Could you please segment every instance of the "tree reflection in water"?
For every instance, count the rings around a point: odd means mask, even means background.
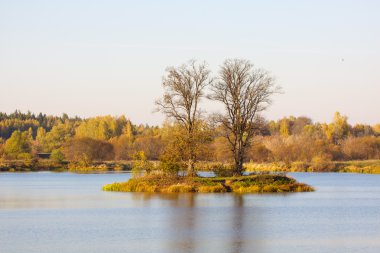
[[[166,245],[160,245],[169,252],[252,252],[259,252],[259,242],[256,237],[258,230],[255,226],[255,223],[258,219],[258,210],[251,206],[245,206],[246,196],[234,194],[195,194],[191,193],[171,194],[156,194],[143,193],[139,194],[134,194],[134,199],[139,199],[143,201],[145,207],[164,207],[161,212],[166,212],[163,216],[164,235],[161,242]]]

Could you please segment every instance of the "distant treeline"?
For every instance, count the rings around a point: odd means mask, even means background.
[[[181,156],[181,144],[175,142],[180,130],[174,123],[166,122],[161,126],[135,125],[125,117],[102,116],[85,119],[77,117],[72,118],[65,114],[61,116],[52,116],[44,114],[23,113],[17,111],[10,114],[0,113],[0,158],[4,160],[24,160],[37,158],[39,153],[50,153],[53,160],[60,161],[84,162],[118,160],[131,160],[142,154],[149,160],[165,160],[165,157]],[[347,117],[336,112],[331,123],[314,123],[309,117],[289,117],[274,121],[267,121],[261,120],[255,125],[257,136],[253,139],[248,152],[247,161],[260,162],[281,162],[290,163],[298,161],[312,162],[356,160],[380,159],[380,124],[374,125],[357,124],[352,126],[347,121]],[[202,147],[197,150],[200,160],[226,163],[231,162],[232,157],[221,127],[209,122],[202,122],[203,140]]]

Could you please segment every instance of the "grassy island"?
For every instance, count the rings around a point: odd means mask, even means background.
[[[157,175],[147,175],[135,178],[133,178],[126,182],[115,183],[104,185],[102,189],[105,191],[130,192],[150,192],[173,193],[184,193],[188,192],[209,193],[222,193],[226,192],[243,193],[254,193],[299,192],[309,192],[314,190],[311,186],[298,182],[294,179],[285,175],[263,174],[258,174],[256,175],[234,177],[188,177]]]

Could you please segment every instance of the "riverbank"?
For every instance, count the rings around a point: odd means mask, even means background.
[[[286,163],[282,162],[272,163],[246,163],[244,166],[246,172],[325,172],[348,173],[380,174],[380,160],[365,160],[361,161],[328,161],[306,162],[298,162]],[[131,171],[133,167],[134,161],[98,161],[85,165],[78,163],[65,161],[59,162],[49,159],[32,159],[28,160],[0,160],[0,172],[25,172],[42,171],[63,172],[88,173],[114,171]],[[196,166],[198,171],[210,171],[214,172],[219,176],[228,176],[230,172],[228,164],[217,163],[213,162],[198,162]],[[154,160],[153,164],[156,168],[159,162]]]
[[[133,161],[115,161],[93,162],[91,164],[83,165],[79,163],[65,161],[59,162],[49,159],[31,159],[29,160],[4,160],[0,162],[0,172],[36,172],[40,171],[63,172],[86,173],[100,172],[115,171],[130,171],[133,165]]]
[[[274,163],[249,163],[245,164],[245,168],[247,172],[324,172],[347,173],[352,173],[375,174],[380,174],[380,160],[364,160],[362,161],[329,161],[307,162],[295,162],[288,164],[282,162]]]
[[[311,186],[301,183],[290,177],[282,175],[262,174],[254,175],[236,177],[215,177],[211,178],[207,177],[185,177],[161,175],[148,175],[131,179],[126,182],[108,184],[104,185],[102,189],[105,191],[128,192],[150,192],[173,193],[200,192],[198,193],[222,193],[226,192],[243,193],[264,193],[287,192],[309,192],[314,190]]]

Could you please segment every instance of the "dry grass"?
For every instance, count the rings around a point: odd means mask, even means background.
[[[251,172],[338,172],[355,173],[376,174],[380,174],[380,160],[374,160],[352,161],[321,161],[315,160],[311,162],[294,162],[288,165],[284,163],[249,163],[245,164],[246,171]]]
[[[227,188],[220,183],[215,184],[217,185],[206,185],[200,186],[197,188],[197,192],[204,193],[222,193],[227,192]]]
[[[296,182],[295,179],[280,175],[268,175],[256,175],[236,177],[223,177],[207,178],[197,177],[193,178],[187,177],[178,177],[159,175],[149,175],[137,178],[130,179],[128,182],[108,184],[103,187],[103,190],[108,191],[135,192],[151,192],[174,193],[196,192],[203,193],[222,193],[226,192],[243,193],[291,192],[303,192],[314,191],[314,189],[308,185]]]

